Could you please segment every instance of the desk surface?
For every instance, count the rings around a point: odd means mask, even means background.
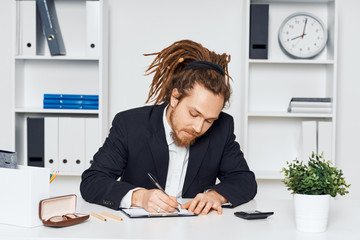
[[[97,213],[106,212],[123,217],[123,221],[109,219],[105,223],[95,218],[91,217],[85,222],[74,226],[63,228],[52,228],[43,226],[32,228],[25,228],[0,224],[0,239],[37,239],[41,238],[46,239],[287,239],[315,239],[317,240],[322,239],[326,240],[337,239],[360,239],[360,222],[358,218],[360,214],[360,201],[331,200],[331,206],[330,217],[327,231],[323,233],[303,233],[296,230],[294,221],[293,204],[292,200],[266,201],[261,201],[253,200],[234,209],[224,209],[223,215],[218,215],[215,211],[205,216],[187,217],[130,219],[121,212],[112,210],[95,204],[89,204],[80,197],[78,199],[77,213],[89,213],[93,211]],[[233,213],[242,210],[274,211],[274,215],[265,220],[246,220],[235,217]]]

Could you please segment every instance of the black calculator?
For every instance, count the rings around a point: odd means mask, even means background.
[[[268,217],[269,216],[274,214],[274,212],[261,212],[256,210],[254,211],[242,211],[234,212],[234,215],[241,218],[249,220],[260,219],[264,219]]]

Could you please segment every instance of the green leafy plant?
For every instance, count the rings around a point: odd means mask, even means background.
[[[343,195],[348,194],[347,188],[349,188],[351,184],[346,184],[343,174],[342,170],[338,170],[336,167],[330,166],[332,165],[331,161],[326,161],[324,158],[323,153],[320,155],[312,153],[312,154],[307,165],[300,161],[296,159],[291,162],[287,162],[287,168],[282,168],[281,172],[284,172],[285,177],[282,181],[288,188],[292,193],[312,195],[324,195],[328,194],[334,197],[338,194]]]

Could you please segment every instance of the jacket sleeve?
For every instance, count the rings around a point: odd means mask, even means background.
[[[231,116],[229,120],[224,125],[228,127],[227,138],[222,156],[221,162],[218,174],[218,176],[220,183],[216,185],[208,187],[210,189],[214,189],[228,200],[232,205],[234,207],[247,202],[254,198],[257,192],[257,185],[254,173],[250,170],[244,157],[243,153],[240,149],[240,145],[235,141],[234,128],[233,118]]]
[[[82,180],[80,186],[80,191],[82,196],[86,201],[102,205],[114,209],[119,209],[121,199],[125,196],[128,191],[136,187],[130,184],[118,180],[122,175],[126,168],[128,156],[127,145],[127,131],[125,121],[122,119],[121,114],[117,114],[114,119],[108,136],[103,145],[94,156],[92,164],[89,169],[85,170],[82,175]]]

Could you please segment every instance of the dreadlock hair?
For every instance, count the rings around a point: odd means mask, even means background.
[[[146,76],[155,73],[150,89],[146,103],[153,102],[157,104],[164,102],[169,105],[173,88],[177,88],[180,95],[178,99],[179,100],[187,95],[187,90],[192,89],[195,83],[200,83],[215,94],[221,94],[224,98],[224,107],[226,103],[229,103],[231,93],[230,80],[231,78],[228,73],[228,64],[230,61],[230,55],[224,54],[219,55],[214,52],[207,49],[200,44],[190,40],[182,40],[176,42],[159,52],[147,54],[144,54],[145,56],[156,55],[156,57],[146,71]],[[210,68],[193,68],[185,69],[190,63],[196,61],[205,61],[212,65],[216,64],[220,66],[221,74],[218,69]]]

